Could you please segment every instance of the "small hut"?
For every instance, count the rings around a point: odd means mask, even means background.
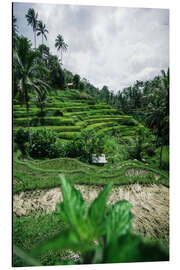
[[[73,83],[67,83],[68,90],[69,89],[73,89]]]
[[[102,165],[106,164],[107,162],[106,158],[104,154],[102,154],[99,156],[98,156],[94,154],[92,156],[92,162],[93,164]]]

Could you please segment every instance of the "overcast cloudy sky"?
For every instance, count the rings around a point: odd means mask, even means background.
[[[19,33],[31,39],[34,47],[32,27],[28,26],[25,16],[29,8],[34,8],[38,14],[38,18],[42,20],[46,25],[49,32],[48,39],[45,44],[50,47],[51,53],[58,54],[54,46],[56,37],[60,33],[68,45],[68,49],[67,53],[63,54],[63,66],[75,74],[78,73],[82,78],[84,77],[97,87],[101,88],[105,84],[112,90],[116,91],[121,90],[138,80],[145,80],[150,79],[159,74],[162,69],[167,70],[169,63],[169,11],[166,9],[125,8],[115,7],[102,7],[63,5],[19,3],[14,3],[13,12],[17,20],[17,24],[19,28]],[[37,44],[41,44],[41,38],[37,37]]]

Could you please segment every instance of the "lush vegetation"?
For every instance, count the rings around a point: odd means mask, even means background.
[[[168,260],[168,251],[162,248],[160,244],[144,239],[133,231],[131,224],[132,220],[131,205],[126,201],[120,201],[113,205],[107,206],[106,202],[112,185],[126,186],[137,183],[146,186],[154,184],[169,188],[169,70],[149,81],[137,81],[134,85],[113,94],[106,85],[99,89],[94,86],[85,78],[81,78],[79,74],[75,74],[62,67],[62,56],[69,48],[61,34],[57,34],[55,41],[55,47],[60,54],[60,59],[51,53],[49,48],[43,43],[48,37],[48,30],[43,21],[38,19],[38,14],[31,7],[25,16],[34,33],[34,48],[27,38],[18,34],[17,19],[13,16],[13,149],[14,153],[13,166],[13,194],[18,195],[22,192],[35,191],[41,189],[48,189],[60,186],[59,174],[63,174],[61,185],[63,200],[52,213],[38,213],[34,216],[18,216],[14,214],[13,222],[14,266],[45,265],[126,262]],[[74,188],[72,184],[80,184],[104,186],[104,190],[91,204],[83,199],[81,193]],[[92,165],[92,154],[99,156],[104,153],[108,163],[103,166]],[[68,251],[78,253],[77,260],[69,259]],[[36,39],[41,36],[42,44],[36,49]]]

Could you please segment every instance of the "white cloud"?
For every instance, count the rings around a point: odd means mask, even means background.
[[[38,12],[39,16],[47,26],[49,32],[47,44],[53,53],[58,54],[54,46],[55,40],[58,34],[61,33],[69,47],[67,53],[63,55],[63,66],[74,73],[78,73],[82,78],[85,77],[96,86],[102,88],[103,85],[108,85],[110,89],[117,91],[131,84],[137,80],[143,80],[150,79],[159,73],[161,69],[167,69],[169,64],[169,15],[168,10],[158,9],[130,8],[98,7],[82,6],[39,4],[19,4],[14,6],[14,15],[17,16],[18,21],[24,35],[29,37],[33,43],[32,29],[27,24],[24,14],[31,6]]]

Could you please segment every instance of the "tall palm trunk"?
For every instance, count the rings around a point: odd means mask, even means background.
[[[34,36],[35,48],[36,50],[36,30],[34,30]]]

